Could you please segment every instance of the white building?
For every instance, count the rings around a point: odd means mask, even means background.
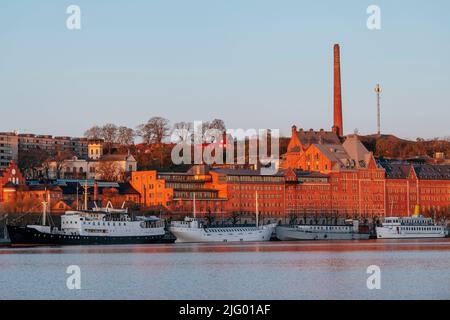
[[[88,159],[80,159],[75,156],[70,159],[65,160],[58,164],[56,161],[49,163],[48,174],[49,179],[55,179],[59,178],[64,179],[85,179],[108,180],[105,175],[114,180],[122,180],[124,176],[133,171],[137,171],[137,160],[130,154],[123,154],[103,155],[103,152],[101,144],[90,144],[88,148]]]

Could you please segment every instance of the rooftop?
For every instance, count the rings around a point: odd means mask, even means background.
[[[420,180],[450,180],[450,165],[428,164],[409,163],[408,161],[394,160],[389,160],[383,159],[378,161],[379,165],[381,165],[385,170],[387,179],[404,179],[408,178],[411,168],[413,168],[416,175]]]
[[[316,144],[320,143],[325,144],[340,144],[341,142],[339,138],[335,132],[330,131],[326,131],[322,129],[320,131],[316,131],[312,129],[306,131],[303,129],[298,130],[300,131],[296,131],[296,135],[303,146],[306,147],[312,144]]]
[[[210,170],[218,173],[232,176],[269,176],[271,175],[262,175],[260,170],[242,169],[230,169],[214,168]],[[275,174],[271,176],[283,176],[283,172],[279,171]]]

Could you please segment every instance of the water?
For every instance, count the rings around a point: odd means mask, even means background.
[[[28,248],[0,248],[0,299],[450,299],[450,239],[433,240],[326,242],[282,242],[223,244],[177,244],[122,246],[40,247]],[[81,269],[81,290],[70,290],[66,288],[67,270],[68,265],[78,265]],[[365,284],[369,276],[366,272],[369,265],[378,265],[381,269],[381,290],[369,290]]]

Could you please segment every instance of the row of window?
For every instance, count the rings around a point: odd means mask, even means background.
[[[247,185],[243,185],[241,186],[231,186],[231,190],[254,191],[283,191],[283,186],[261,186]]]
[[[265,182],[280,183],[284,183],[284,177],[263,176],[227,176],[227,181],[232,182]]]
[[[442,228],[436,227],[400,227],[400,230],[405,231],[442,231]]]
[[[83,225],[102,226],[100,225],[107,226],[116,226],[116,222],[82,222]],[[72,220],[68,221],[62,221],[62,224],[65,225],[73,224],[78,225],[78,221],[75,221]],[[125,226],[127,225],[126,222],[118,222],[117,225],[120,226]]]
[[[310,230],[329,231],[349,231],[353,228],[349,226],[308,226],[305,228]],[[306,227],[301,227],[302,229]]]
[[[268,202],[270,203],[262,202],[264,203],[259,203],[258,206],[260,208],[281,208],[283,207],[283,203],[277,202]],[[240,203],[233,202],[232,205],[232,207],[239,208],[237,207],[248,208],[252,207],[251,208],[255,207],[255,204],[246,202]]]
[[[258,199],[281,199],[283,195],[279,194],[258,194]],[[230,197],[235,198],[254,199],[256,198],[256,194],[250,193],[252,194],[245,194],[247,193],[240,194],[236,194],[234,193],[230,195],[232,196]]]

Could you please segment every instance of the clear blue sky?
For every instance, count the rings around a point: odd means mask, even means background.
[[[25,132],[80,136],[90,125],[110,122],[133,127],[156,115],[166,117],[172,121],[222,118],[230,128],[278,128],[288,135],[292,124],[306,128],[330,128],[332,124],[332,47],[334,43],[341,43],[344,119],[345,132],[350,134],[357,127],[362,134],[376,132],[376,109],[373,88],[378,81],[384,89],[382,100],[382,131],[407,138],[445,136],[450,135],[450,4],[449,0],[419,1],[350,0],[346,1],[252,0],[122,0],[22,1],[16,0],[0,2],[0,131],[18,130]],[[366,7],[371,4],[380,5],[382,12],[382,31],[371,31],[366,28]],[[66,29],[66,7],[71,4],[80,5],[82,12],[82,29],[76,32]]]

